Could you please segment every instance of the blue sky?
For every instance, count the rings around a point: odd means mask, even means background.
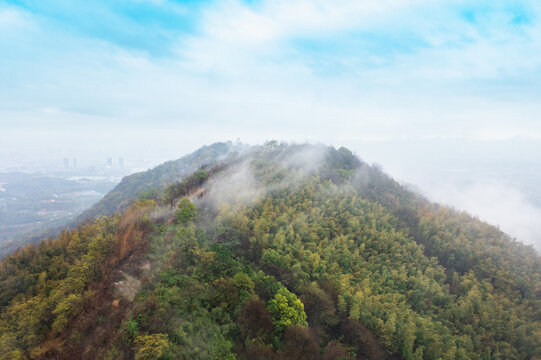
[[[480,216],[527,242],[539,244],[541,207],[531,203],[541,192],[532,182],[537,176],[517,169],[541,169],[541,3],[537,0],[367,0],[179,1],[157,0],[72,1],[62,0],[0,1],[0,170],[4,163],[60,164],[64,157],[76,157],[80,160],[124,157],[128,162],[141,157],[156,162],[176,158],[202,145],[223,140],[240,140],[254,144],[270,139],[319,142],[348,146],[366,160],[379,162],[395,177],[417,184],[435,200],[446,202]]]
[[[109,141],[103,134],[103,127],[126,134],[126,146],[137,147],[128,141],[153,133],[174,143],[176,136],[190,135],[192,145],[228,138],[257,142],[270,138],[332,142],[371,140],[454,138],[497,140],[512,138],[541,139],[541,26],[539,20],[541,6],[534,1],[341,0],[237,1],[206,1],[128,0],[79,2],[42,0],[0,2],[0,138],[11,150],[39,143],[41,148],[50,146],[47,139],[74,138],[74,148],[100,136],[106,145]]]

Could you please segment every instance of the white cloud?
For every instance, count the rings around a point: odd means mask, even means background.
[[[302,35],[316,36],[331,31],[331,32],[357,28],[367,28],[375,18],[395,13],[408,6],[429,2],[428,0],[408,1],[399,0],[369,1],[353,1],[345,0],[335,1],[307,0],[285,1],[265,1],[255,9],[235,1],[221,2],[216,8],[210,8],[204,12],[203,25],[203,34],[212,38],[238,43],[252,44],[258,42]]]
[[[27,26],[29,24],[25,19],[21,12],[14,9],[8,8],[0,8],[0,25],[4,30],[8,28]]]
[[[192,123],[215,130],[213,134],[225,133],[257,139],[268,134],[285,139],[336,142],[345,139],[371,139],[411,137],[438,137],[499,138],[503,134],[521,135],[541,133],[538,117],[541,107],[536,95],[537,85],[522,86],[537,77],[539,26],[525,27],[526,35],[491,32],[487,35],[457,19],[453,9],[461,2],[415,1],[299,1],[265,1],[251,8],[236,1],[222,2],[202,10],[197,33],[184,37],[175,45],[178,58],[156,58],[142,52],[97,40],[60,31],[46,22],[38,22],[29,37],[39,39],[35,44],[31,42],[23,53],[38,55],[40,62],[28,57],[23,66],[13,66],[3,80],[11,79],[10,86],[0,86],[0,114],[10,126],[50,126],[54,124],[82,125],[89,117],[99,126],[114,124],[136,128],[162,127],[193,128]],[[342,36],[351,31],[398,32],[408,28],[431,45],[390,55],[388,62],[375,67],[363,66],[362,44],[346,53],[305,54],[290,41],[300,37],[337,40],[339,46]],[[314,63],[320,56],[329,58],[324,63],[340,67],[338,73],[322,74]],[[509,76],[516,87],[507,89]],[[57,109],[54,115],[42,109]]]

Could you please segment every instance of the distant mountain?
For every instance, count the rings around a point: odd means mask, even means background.
[[[125,179],[102,202],[85,214],[86,223],[53,239],[24,248],[0,262],[0,359],[443,359],[541,359],[541,260],[532,247],[516,242],[497,228],[461,212],[432,203],[397,183],[376,167],[366,164],[347,149],[305,144],[295,145],[273,142],[248,148],[220,142],[175,161]]]

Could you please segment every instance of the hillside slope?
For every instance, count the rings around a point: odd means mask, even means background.
[[[213,165],[220,160],[225,159],[232,151],[240,151],[245,147],[229,143],[216,143],[209,146],[204,146],[196,151],[181,158],[173,161],[169,161],[146,171],[124,177],[120,183],[101,200],[80,215],[74,223],[77,224],[89,219],[92,219],[98,216],[108,216],[126,210],[130,203],[139,197],[142,193],[158,191],[170,184],[180,180],[192,173],[200,167]]]
[[[433,204],[402,187],[391,178],[355,157],[348,149],[308,145],[290,145],[271,142],[231,157],[220,157],[217,151],[211,158],[224,160],[207,169],[194,168],[195,172],[153,194],[120,195],[131,204],[122,214],[101,218],[35,246],[28,246],[0,263],[0,359],[397,359],[541,359],[541,260],[532,248],[517,242],[494,227],[463,213]]]

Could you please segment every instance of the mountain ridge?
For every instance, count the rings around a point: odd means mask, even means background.
[[[109,216],[116,212],[123,211],[128,207],[130,202],[136,199],[141,193],[155,189],[162,189],[167,185],[185,177],[202,167],[215,163],[219,160],[226,157],[231,151],[240,151],[246,147],[240,144],[234,144],[231,142],[218,142],[211,145],[205,145],[194,152],[186,155],[176,160],[168,161],[144,172],[140,172],[130,175],[124,177],[118,185],[96,204],[81,214],[73,223],[75,225],[97,216]]]
[[[130,193],[109,203],[120,213],[100,217],[39,245],[26,247],[0,263],[0,358],[83,358],[166,359],[171,358],[258,359],[356,359],[502,359],[506,358],[531,359],[541,358],[541,261],[532,248],[517,242],[497,229],[466,214],[433,203],[401,186],[378,168],[366,164],[347,149],[305,144],[287,144],[274,141],[237,152],[230,143],[206,147],[186,158],[192,173],[180,176],[179,167],[170,166],[173,183],[167,186],[156,172],[133,178],[144,182],[143,186],[126,181]],[[126,297],[119,289],[129,286],[137,296]]]

